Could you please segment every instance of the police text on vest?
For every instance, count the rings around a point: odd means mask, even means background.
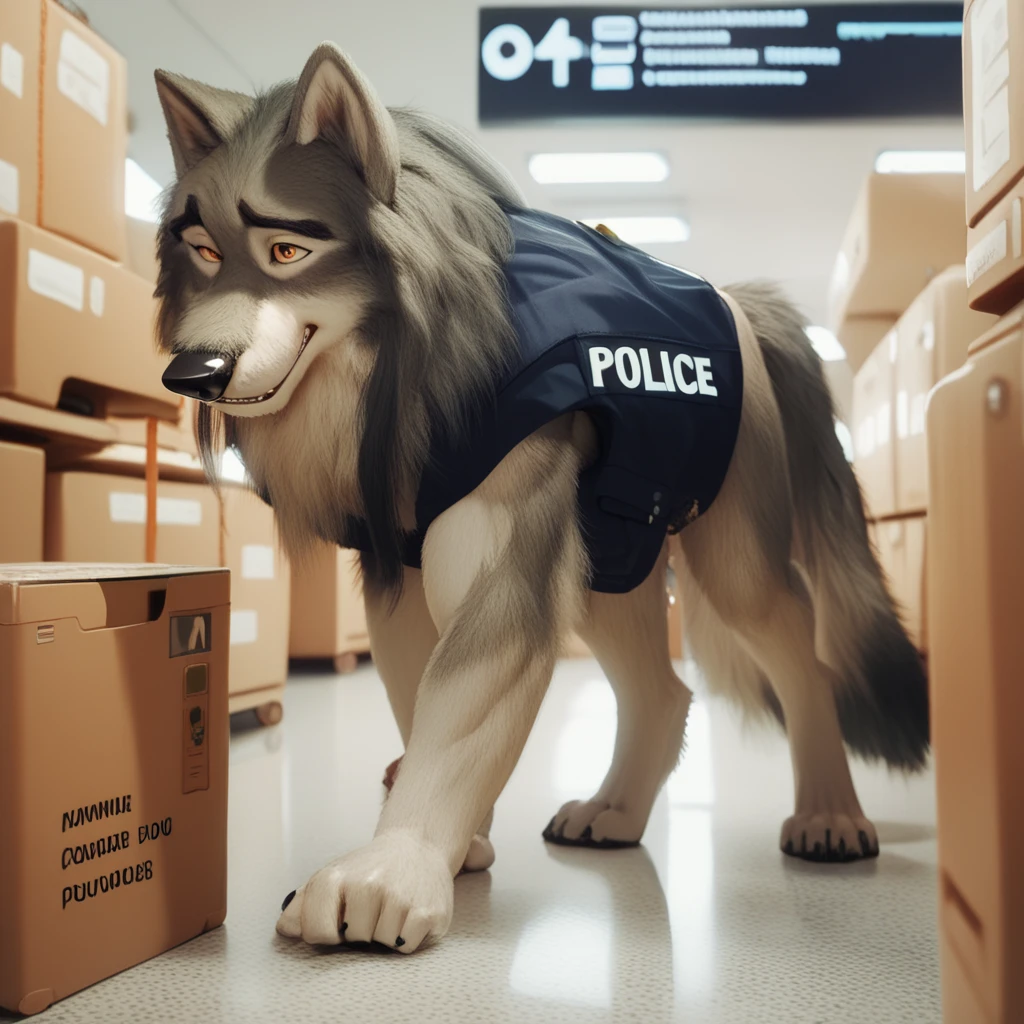
[[[621,345],[614,348],[596,345],[589,348],[589,360],[592,383],[595,388],[607,388],[606,375],[614,375],[618,382],[627,389],[640,389],[649,393],[661,392],[718,396],[718,391],[714,381],[710,358],[681,352],[673,355],[664,350],[657,350],[653,353],[655,361],[652,367],[652,353],[648,348]],[[655,366],[659,378],[655,379]]]

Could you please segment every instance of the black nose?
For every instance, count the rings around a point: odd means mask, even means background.
[[[162,382],[167,389],[178,394],[206,402],[213,402],[222,395],[232,376],[234,365],[234,357],[220,353],[188,351],[176,356],[163,373]]]

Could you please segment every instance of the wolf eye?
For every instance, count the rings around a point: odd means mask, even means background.
[[[272,246],[271,253],[271,262],[277,264],[290,264],[298,262],[310,254],[310,250],[290,243],[277,243]]]
[[[194,245],[193,247],[206,262],[215,263],[220,263],[223,259],[222,255],[218,253],[210,247],[203,245]]]

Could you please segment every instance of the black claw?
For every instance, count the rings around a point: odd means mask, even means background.
[[[591,825],[587,825],[581,834],[580,839],[584,841],[590,841],[592,838],[592,829]]]
[[[405,945],[405,941],[400,935],[395,942],[395,946],[400,948]]]
[[[871,847],[869,839],[865,831],[861,830],[859,833],[859,839],[863,855],[867,857],[871,855]]]
[[[789,839],[786,844],[784,848],[784,852],[789,855],[793,855],[795,851],[794,845],[792,839]]]
[[[845,838],[840,838],[837,849],[840,860],[848,860],[845,839]]]
[[[555,837],[554,827],[555,823],[555,818],[553,817],[542,833],[542,838],[548,841],[554,841]]]
[[[347,922],[343,922],[340,927],[339,933],[343,938],[349,926]]]
[[[281,911],[284,912],[290,904],[294,898],[296,894],[296,890],[292,890],[284,899],[281,906]]]
[[[825,841],[825,847],[826,859],[831,859],[832,852],[831,837],[831,830],[826,828]]]
[[[822,853],[822,847],[820,842],[815,842],[813,849],[813,859],[818,860],[824,859]]]
[[[801,838],[801,856],[806,857],[807,853],[807,838],[806,831],[803,831]]]

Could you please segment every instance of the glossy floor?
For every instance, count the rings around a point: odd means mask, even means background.
[[[615,705],[595,662],[563,661],[521,762],[500,802],[493,832],[499,860],[490,873],[458,879],[454,925],[443,944],[415,955],[318,952],[276,937],[273,929],[281,898],[330,857],[370,838],[380,799],[379,776],[401,747],[380,682],[369,665],[350,677],[298,675],[289,687],[283,724],[269,729],[235,727],[231,749],[229,913],[226,926],[52,1007],[45,1022],[339,1022],[473,1022],[677,1021],[731,1024],[831,1024],[841,1022],[939,1024],[934,807],[931,776],[907,780],[858,766],[856,777],[863,804],[878,826],[884,852],[876,862],[847,866],[815,866],[785,858],[775,849],[779,825],[790,809],[792,787],[786,748],[780,737],[741,730],[729,707],[699,702],[692,713],[688,754],[656,805],[643,848],[614,852],[568,850],[544,845],[539,832],[562,801],[591,793],[604,773],[613,740]]]

